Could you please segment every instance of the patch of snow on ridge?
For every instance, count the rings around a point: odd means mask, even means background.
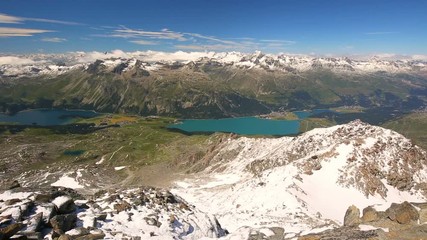
[[[123,169],[127,167],[125,166],[120,166],[118,167],[114,167],[114,170],[118,171]]]
[[[12,199],[22,199],[27,198],[35,193],[31,192],[14,192],[10,190],[6,191],[2,192],[4,193],[0,193],[0,200],[5,201]]]
[[[427,172],[427,156],[426,152],[410,143],[408,139],[395,132],[363,123],[358,120],[351,123],[332,127],[312,130],[297,137],[285,137],[274,139],[249,138],[243,137],[223,143],[219,152],[211,159],[211,165],[203,171],[177,183],[172,192],[180,196],[203,211],[213,213],[227,230],[237,234],[243,225],[254,228],[273,227],[283,227],[287,233],[297,233],[321,227],[332,227],[342,223],[346,209],[353,204],[362,209],[368,206],[373,206],[378,209],[388,208],[391,202],[419,202],[427,200],[425,194],[413,186],[426,182]],[[395,172],[400,176],[413,175],[412,182],[405,185],[392,186]],[[370,174],[377,171],[381,172],[377,174]]]
[[[68,176],[69,175],[64,175],[55,182],[50,185],[52,186],[61,187],[65,187],[75,189],[83,188],[85,186],[80,185],[79,182],[75,181],[77,180],[73,178]]]
[[[102,164],[105,160],[105,156],[106,155],[102,156],[100,160],[95,163],[97,165]]]

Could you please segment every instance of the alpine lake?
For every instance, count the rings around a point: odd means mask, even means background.
[[[294,117],[289,119],[262,117],[257,117],[253,116],[249,117],[224,118],[220,119],[189,119],[179,120],[174,123],[167,126],[168,130],[182,132],[188,134],[207,134],[217,132],[222,132],[233,133],[243,135],[267,135],[274,136],[295,135],[301,132],[300,126],[305,119],[318,118],[322,118],[331,120],[337,124],[347,122],[358,118],[369,123],[378,125],[392,118],[396,117],[396,113],[389,110],[382,111],[374,110],[357,113],[344,113],[328,109],[315,109],[313,110],[289,112]],[[19,112],[13,115],[9,115],[0,113],[0,125],[32,126],[43,127],[66,126],[75,122],[79,119],[90,118],[102,115],[94,111],[82,110],[46,109],[34,109]]]

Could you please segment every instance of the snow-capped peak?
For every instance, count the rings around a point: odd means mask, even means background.
[[[299,55],[279,54],[265,54],[259,51],[247,54],[236,52],[184,52],[180,51],[171,53],[151,51],[124,52],[120,50],[115,50],[111,52],[74,52],[62,54],[40,54],[26,55],[0,56],[0,74],[4,76],[15,76],[56,75],[93,63],[97,60],[105,61],[104,64],[117,66],[125,61],[134,59],[151,65],[157,62],[167,65],[177,62],[184,64],[214,62],[218,63],[224,66],[231,67],[249,69],[261,69],[273,71],[291,72],[293,73],[322,68],[335,71],[356,72],[375,72],[379,71],[396,72],[400,72],[426,70],[427,64],[419,59],[409,60],[385,60],[378,57],[374,57],[367,60],[361,60],[351,59],[347,57],[316,57]]]

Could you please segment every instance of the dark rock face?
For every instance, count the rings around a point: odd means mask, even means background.
[[[74,228],[77,219],[77,215],[75,214],[66,214],[62,215],[57,215],[50,220],[50,223],[54,229],[60,230],[64,232],[68,231]]]
[[[393,203],[390,208],[387,209],[386,214],[389,219],[393,221],[397,222],[401,224],[407,224],[411,222],[411,221],[415,221],[419,219],[419,214],[415,207],[413,206],[409,203],[405,201],[404,203],[400,204]]]

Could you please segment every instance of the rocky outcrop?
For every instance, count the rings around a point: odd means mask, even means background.
[[[350,206],[345,214],[344,221],[344,226],[333,229],[331,229],[318,233],[298,237],[299,240],[317,240],[324,239],[345,240],[349,239],[390,240],[402,240],[427,239],[427,223],[424,218],[427,210],[427,203],[414,203],[404,202],[402,203],[392,203],[390,207],[385,211],[378,211],[371,206],[367,207],[363,210],[363,214],[362,218],[359,218],[359,212],[358,208],[354,206]]]
[[[417,221],[419,218],[419,214],[417,210],[416,210],[414,206],[407,202],[405,202],[401,204],[392,203],[391,207],[387,209],[386,213],[385,211],[387,217],[391,220],[397,222],[401,224],[407,224],[413,221]]]
[[[369,222],[378,221],[380,217],[380,215],[373,207],[369,206],[363,209],[363,215],[361,219],[361,222],[367,223]]]
[[[360,219],[360,211],[356,206],[352,205],[347,210],[344,217],[344,226],[355,226],[359,224],[360,224],[361,220]]]

